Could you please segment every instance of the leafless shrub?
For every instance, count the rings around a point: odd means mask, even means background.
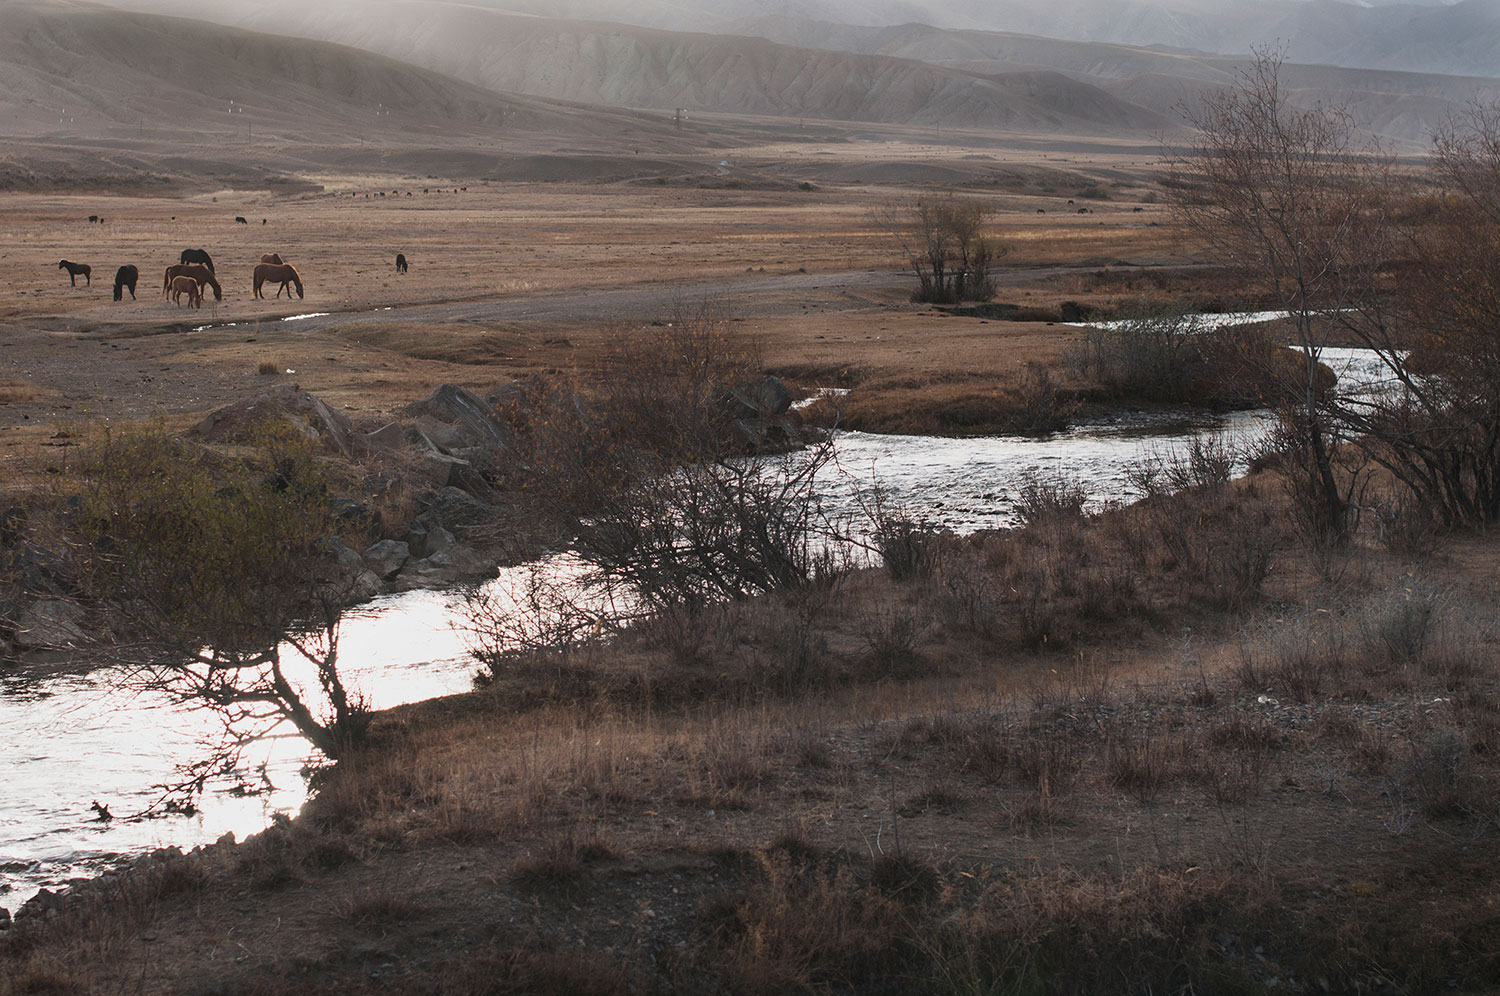
[[[898,608],[867,618],[862,628],[868,649],[867,656],[868,668],[874,673],[894,678],[909,677],[917,673],[921,660],[919,647],[928,627],[926,621],[910,609]]]
[[[465,591],[463,628],[471,655],[480,663],[479,684],[486,684],[496,679],[503,668],[517,659],[543,656],[555,660],[560,671],[568,666],[571,654],[588,639],[598,637],[605,629],[606,617],[599,607],[590,607],[581,593],[556,579],[556,566],[539,564],[529,568],[522,577],[510,581],[498,580]]]
[[[1089,498],[1088,492],[1081,482],[1059,478],[1045,480],[1037,476],[1031,476],[1023,480],[1016,499],[1016,514],[1023,525],[1035,527],[1061,520],[1075,519],[1081,516]]]
[[[1425,656],[1438,622],[1439,605],[1437,597],[1430,591],[1420,586],[1412,586],[1395,593],[1383,606],[1376,606],[1373,617],[1367,620],[1369,642],[1379,651],[1390,664],[1402,668],[1420,664]]]
[[[1105,731],[1105,770],[1110,784],[1126,792],[1145,805],[1153,804],[1171,776],[1174,756],[1180,753],[1180,747],[1172,742],[1170,731],[1153,726],[1139,727],[1130,717],[1107,727]]]
[[[1165,452],[1154,453],[1128,469],[1128,479],[1133,489],[1143,497],[1157,497],[1193,490],[1216,490],[1229,482],[1240,459],[1239,449],[1231,437],[1225,432],[1207,432],[1192,436],[1184,446],[1175,447]]]

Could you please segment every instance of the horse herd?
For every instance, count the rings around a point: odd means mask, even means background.
[[[217,280],[212,259],[206,251],[199,249],[184,249],[180,254],[179,263],[165,268],[162,286],[163,298],[169,297],[181,307],[183,296],[191,307],[201,307],[205,287],[211,287],[216,301],[222,300],[222,286]],[[263,299],[263,288],[269,284],[278,284],[277,298],[284,290],[290,300],[293,286],[299,299],[304,298],[304,288],[299,272],[276,253],[268,253],[261,256],[253,271],[253,297]],[[118,268],[115,276],[113,299],[120,302],[126,289],[134,301],[140,272],[135,265],[127,264]],[[68,271],[71,286],[76,286],[76,276],[85,276],[86,286],[91,286],[91,265],[60,260],[57,269]],[[406,273],[408,264],[403,253],[396,256],[397,273]]]
[[[210,254],[200,249],[185,249],[180,254],[179,263],[165,268],[162,284],[162,297],[169,297],[181,307],[184,296],[190,306],[201,307],[205,287],[211,288],[216,301],[222,300],[223,294]],[[299,272],[276,253],[263,254],[253,272],[253,297],[263,298],[262,290],[268,284],[278,284],[277,298],[284,290],[290,299],[293,286],[299,299],[304,297],[304,288]],[[115,276],[113,299],[121,302],[124,291],[128,290],[132,300],[136,299],[139,270],[135,265],[127,264],[118,268]],[[86,286],[91,286],[91,266],[62,259],[57,268],[68,271],[71,286],[76,286],[76,276],[85,276]]]

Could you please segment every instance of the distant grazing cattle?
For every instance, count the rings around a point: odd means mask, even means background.
[[[1073,199],[1067,199],[1067,204],[1071,206],[1075,203]]]
[[[234,220],[239,224],[249,224],[246,218],[242,216],[236,216]]]
[[[403,253],[398,253],[395,260],[396,272],[402,274],[408,272],[408,263],[406,258]]]
[[[139,274],[136,266],[127,264],[119,267],[115,276],[113,298],[117,302],[123,299],[123,290],[127,288],[133,301],[137,298],[135,293]]]
[[[263,218],[262,220],[262,224],[265,225],[267,224],[267,219]]]
[[[70,277],[70,285],[76,287],[76,276],[81,275],[85,276],[87,286],[91,286],[91,267],[87,264],[83,264],[62,260],[57,264],[58,268],[67,270]]]
[[[201,290],[197,281],[190,276],[183,275],[173,278],[169,286],[170,295],[175,303],[180,307],[182,295],[187,294],[189,305],[193,307],[201,307],[202,297]]]
[[[1144,209],[1138,206],[1131,209],[1136,213],[1141,213]]]
[[[1078,215],[1091,213],[1089,208],[1084,207],[1082,208],[1078,208],[1077,211]]]
[[[90,215],[87,220],[91,223],[95,223],[99,220],[97,215]]]
[[[201,264],[207,267],[210,272],[214,272],[214,264],[207,252],[200,249],[185,249],[180,253],[179,264]]]
[[[1038,214],[1044,214],[1046,213],[1045,209],[1038,208],[1036,212]]]

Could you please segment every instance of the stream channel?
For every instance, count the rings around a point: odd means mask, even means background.
[[[113,668],[0,672],[0,906],[13,911],[42,888],[55,888],[162,847],[192,848],[231,832],[239,838],[258,832],[278,813],[294,814],[308,795],[303,774],[310,748],[292,733],[259,743],[248,768],[207,786],[196,813],[132,819],[157,799],[157,786],[174,778],[175,764],[194,756],[195,744],[215,732],[211,717],[121,690]],[[1265,430],[1264,413],[1166,415],[1160,412],[1091,422],[1045,438],[997,437],[958,439],[842,433],[835,440],[837,459],[819,472],[819,489],[833,514],[856,514],[860,495],[877,481],[888,499],[913,517],[963,533],[1010,524],[1014,518],[1014,496],[1027,478],[1063,478],[1083,484],[1095,504],[1131,500],[1127,472],[1140,460],[1169,452],[1199,434],[1221,431],[1249,443]],[[464,643],[462,598],[451,592],[413,591],[376,598],[345,614],[338,653],[345,678],[378,709],[467,690],[476,667]],[[1341,389],[1371,385],[1381,376],[1378,360],[1360,350],[1325,350],[1324,361],[1340,375]],[[504,569],[495,583],[504,591],[518,591],[532,565]],[[554,575],[577,571],[577,562],[563,553],[542,563]],[[96,816],[95,801],[114,815],[107,821]]]

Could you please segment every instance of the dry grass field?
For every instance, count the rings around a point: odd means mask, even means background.
[[[886,404],[909,408],[912,384],[964,383],[1055,357],[1070,333],[1059,327],[955,317],[907,305],[910,279],[889,236],[870,220],[873,208],[920,194],[926,187],[853,183],[751,190],[650,183],[487,183],[417,177],[309,175],[316,192],[204,191],[168,196],[0,194],[0,261],[12,275],[0,304],[0,373],[14,383],[0,403],[0,452],[9,454],[73,419],[163,417],[184,421],[265,389],[273,369],[354,416],[378,420],[447,381],[484,388],[536,369],[592,368],[620,325],[670,319],[674,312],[712,299],[761,344],[768,364],[809,388],[858,376],[872,402],[884,383],[905,394]],[[1124,259],[1169,272],[1182,250],[1151,190],[1148,163],[1119,154],[1117,200],[1087,202],[1094,214],[1077,215],[1067,195],[1098,184],[1091,174],[1073,173],[1074,186],[971,192],[993,207],[993,230],[1009,250],[997,275],[1000,300],[1046,307],[1065,297],[1088,301],[1132,300],[1142,291],[1126,286],[1091,289],[1066,275],[1095,274]],[[195,310],[162,299],[159,274],[186,248],[204,248],[214,257],[225,297]],[[251,269],[265,252],[278,252],[304,275],[306,298],[256,300],[251,295]],[[824,165],[823,148],[767,146],[736,159],[764,173]],[[835,161],[852,169],[929,153],[924,146],[839,145]],[[142,272],[136,300],[111,301],[114,270],[129,262]],[[92,286],[70,286],[61,259],[92,265]],[[393,269],[397,251],[411,262],[405,276]],[[1014,157],[1030,170],[1038,153]]]

